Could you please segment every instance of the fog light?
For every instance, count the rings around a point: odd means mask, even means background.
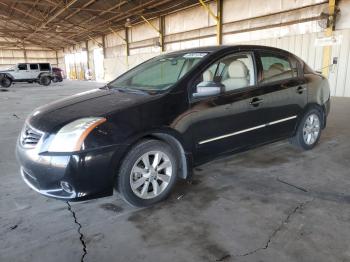
[[[61,188],[68,193],[70,193],[70,194],[74,192],[72,191],[74,191],[72,186],[67,182],[65,181],[61,181]]]

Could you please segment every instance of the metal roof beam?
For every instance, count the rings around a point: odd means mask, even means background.
[[[43,22],[42,23],[35,31],[34,33],[24,38],[26,39],[30,38],[34,34],[40,29],[41,29],[47,25],[48,24],[55,19],[65,11],[69,8],[68,7],[72,5],[78,1],[79,0],[72,0],[68,3],[54,14],[47,20]],[[58,3],[57,6],[61,4],[59,3]]]
[[[109,18],[94,25],[94,28],[99,27],[106,24],[118,19],[118,21],[121,21],[131,16],[132,15],[142,15],[142,10],[143,12],[144,8],[151,7],[155,7],[171,1],[173,0],[165,0],[161,1],[157,0],[150,0],[152,1],[147,1],[146,3],[139,5],[135,6],[135,7],[128,10],[128,14],[124,15],[117,15]],[[74,37],[80,36],[84,34],[84,32],[80,33],[79,33],[75,36]],[[108,29],[110,26],[107,27],[107,28]]]
[[[67,19],[68,19],[79,13],[80,11],[89,6],[95,2],[97,1],[95,0],[91,0],[86,3],[80,8],[80,7],[78,8],[73,12],[64,18]]]

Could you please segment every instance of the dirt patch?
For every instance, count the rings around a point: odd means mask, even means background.
[[[114,204],[110,203],[104,203],[106,204],[101,204],[100,207],[105,210],[114,212],[115,213],[121,213],[123,210],[124,209]]]

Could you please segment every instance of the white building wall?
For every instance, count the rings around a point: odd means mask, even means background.
[[[24,52],[23,50],[17,49],[0,49],[0,70],[6,69],[18,63],[26,63],[24,62],[32,63],[30,62],[37,63],[50,63],[55,66],[57,66],[56,52],[54,51],[48,50],[28,49]]]

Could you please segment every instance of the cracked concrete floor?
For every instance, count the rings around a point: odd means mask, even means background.
[[[116,195],[106,198],[78,203],[68,203],[45,198],[32,191],[21,181],[14,153],[15,141],[27,114],[37,106],[65,96],[102,85],[92,82],[68,81],[48,87],[29,85],[17,85],[6,92],[0,92],[0,179],[0,261],[108,261],[306,261],[350,261],[350,195],[348,191],[350,184],[350,99],[333,97],[331,112],[327,129],[323,133],[319,144],[313,151],[301,152],[284,141],[208,163],[196,169],[193,184],[179,182],[169,200],[154,207],[146,209],[137,209],[129,207]],[[84,244],[87,252],[84,257]]]

